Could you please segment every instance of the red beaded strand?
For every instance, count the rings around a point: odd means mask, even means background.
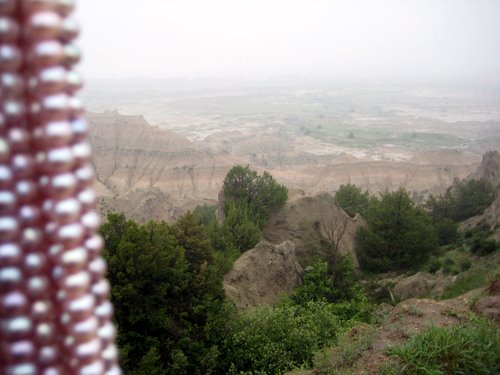
[[[121,374],[117,364],[117,350],[114,344],[115,331],[111,321],[112,307],[109,301],[109,284],[104,277],[105,264],[100,255],[102,240],[96,233],[100,220],[94,211],[95,195],[90,186],[95,176],[88,160],[91,154],[87,138],[87,125],[82,117],[83,107],[76,93],[83,86],[79,76],[72,68],[79,61],[80,53],[73,43],[78,34],[78,26],[70,15],[74,7],[74,0],[0,0],[0,326],[0,374]]]
[[[43,277],[37,277],[36,267],[31,267],[36,260],[27,250],[40,244],[41,237],[40,232],[32,231],[30,236],[31,223],[36,220],[38,208],[32,204],[36,198],[36,187],[33,181],[34,171],[29,142],[29,133],[27,129],[23,69],[23,52],[21,48],[21,29],[18,19],[17,3],[13,1],[0,1],[0,8],[0,131],[0,198],[1,202],[0,213],[0,346],[0,363],[2,374],[29,373],[36,373],[36,341],[33,337],[35,330],[31,307],[32,295],[43,290]]]

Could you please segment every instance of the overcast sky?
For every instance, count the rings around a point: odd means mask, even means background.
[[[500,77],[500,0],[212,0],[79,0],[78,15],[83,31],[80,41],[85,57],[81,69],[88,78],[155,77],[198,77],[203,76],[259,78],[296,74],[311,78],[324,78],[348,80],[399,78],[422,80],[459,78],[487,80]]]

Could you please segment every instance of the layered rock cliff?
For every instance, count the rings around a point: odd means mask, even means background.
[[[222,153],[215,153],[194,144],[185,138],[173,132],[149,125],[142,116],[123,116],[114,111],[107,111],[101,114],[88,114],[88,119],[91,130],[91,142],[93,149],[93,162],[98,180],[97,189],[100,196],[100,206],[104,210],[120,210],[129,213],[135,220],[160,219],[171,221],[177,218],[180,211],[191,208],[210,199],[215,200],[227,170],[239,161],[232,156]]]
[[[321,165],[312,165],[308,166],[297,164],[295,168],[273,170],[272,174],[283,184],[312,193],[324,191],[335,191],[342,184],[352,183],[363,188],[374,194],[387,190],[391,191],[403,187],[410,191],[422,192],[426,191],[436,194],[443,193],[453,182],[455,178],[463,179],[475,171],[479,164],[481,159],[479,155],[464,151],[448,150],[441,150],[433,152],[429,152],[424,155],[416,154],[409,160],[399,161],[358,159],[351,157],[341,156]]]
[[[496,151],[489,151],[484,154],[482,158],[481,163],[477,169],[477,170],[471,177],[473,178],[486,180],[499,189],[500,187],[500,152]]]
[[[159,219],[174,221],[182,212],[204,203],[215,203],[227,171],[235,164],[252,165],[252,155],[233,155],[223,150],[216,151],[207,144],[195,143],[174,132],[148,124],[144,117],[122,115],[114,110],[98,114],[89,113],[87,117],[91,130],[91,142],[94,152],[93,161],[98,180],[96,186],[100,201],[101,212],[112,210],[124,211],[136,220]],[[294,162],[269,170],[277,180],[288,187],[302,189],[310,193],[336,190],[341,184],[350,182],[369,190],[373,193],[405,187],[409,190],[420,191],[427,190],[439,194],[457,178],[464,178],[475,170],[479,162],[478,156],[465,152],[442,150],[422,155],[416,155],[409,160],[401,161],[367,160],[344,155],[321,159],[319,165],[317,159],[311,159],[302,151],[293,157]],[[294,147],[285,147],[282,141],[278,147],[288,155]]]

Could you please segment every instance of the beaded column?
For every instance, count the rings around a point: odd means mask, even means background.
[[[95,195],[90,186],[95,174],[89,163],[90,147],[86,139],[88,129],[83,116],[83,107],[76,93],[81,88],[81,79],[72,69],[81,56],[73,43],[78,34],[78,26],[71,17],[75,1],[67,0],[0,0],[0,370],[0,374],[97,374],[119,374],[114,328],[111,322],[112,307],[109,301],[109,285],[104,276],[106,266],[100,255],[102,240],[96,233],[100,220],[94,211]]]

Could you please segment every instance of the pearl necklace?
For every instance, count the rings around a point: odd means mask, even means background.
[[[76,93],[83,86],[79,75],[72,70],[81,55],[73,43],[78,34],[78,26],[70,15],[74,7],[73,0],[0,0],[0,375],[119,374],[114,327],[111,322],[112,306],[109,300],[109,283],[104,277],[106,266],[100,254],[104,241],[96,233],[100,220],[94,211],[95,195],[90,186],[95,178],[89,162],[91,152],[87,137],[88,127],[83,118],[83,106]]]

